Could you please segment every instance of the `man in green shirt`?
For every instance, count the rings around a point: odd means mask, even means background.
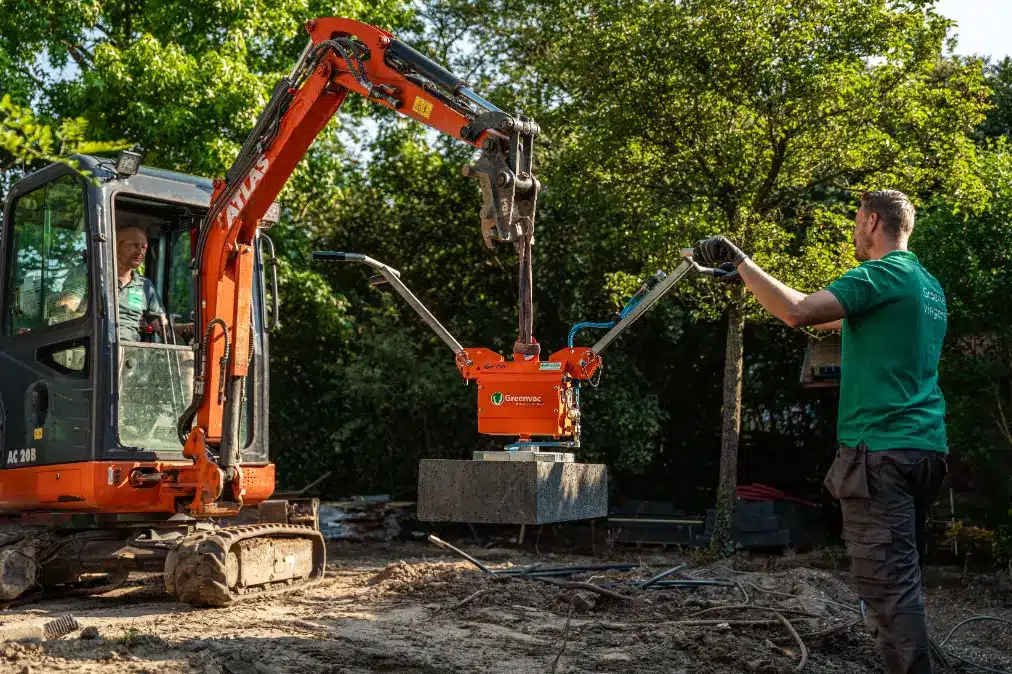
[[[152,282],[147,278],[135,271],[143,264],[148,246],[146,231],[139,227],[128,227],[117,231],[117,267],[119,319],[118,334],[121,341],[140,341],[142,328],[150,327],[154,334],[161,335],[161,317],[166,314]]]
[[[699,242],[693,256],[702,264],[721,267],[728,272],[724,280],[743,281],[766,310],[790,326],[842,330],[842,354],[838,430],[839,450],[826,478],[827,489],[840,501],[843,518],[843,535],[852,564],[852,575],[866,609],[866,619],[890,674],[931,672],[920,568],[926,512],[937,496],[946,470],[945,402],[938,386],[938,364],[947,322],[946,298],[939,284],[906,247],[914,226],[914,208],[905,194],[889,190],[864,194],[855,220],[854,243],[859,266],[844,274],[823,290],[808,295],[788,287],[767,274],[724,236]]]
[[[116,247],[118,300],[118,336],[121,341],[141,341],[142,329],[148,332],[148,325],[154,335],[161,335],[162,321],[165,311],[151,280],[135,271],[143,264],[148,247],[147,233],[142,227],[128,226],[117,231]],[[86,266],[82,265],[71,273],[64,285],[58,304],[69,311],[83,314],[87,297],[87,279]]]

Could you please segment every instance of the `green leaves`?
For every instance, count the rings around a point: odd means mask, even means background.
[[[52,119],[83,118],[89,123],[89,138],[98,141],[129,139],[150,165],[208,176],[224,174],[280,77],[289,71],[308,39],[304,22],[322,15],[348,16],[388,28],[410,27],[413,13],[405,0],[323,2],[319,0],[193,0],[110,1],[74,0],[38,3],[25,0],[0,0],[0,88]],[[366,106],[350,105],[343,115],[355,114]]]
[[[55,129],[37,119],[30,109],[13,103],[10,96],[6,94],[0,99],[0,157],[7,154],[5,171],[16,165],[38,167],[54,162],[63,163],[77,170],[77,162],[69,158],[72,154],[82,153],[91,154],[111,152],[129,147],[129,142],[102,142],[86,141],[88,123],[84,118],[65,119]]]
[[[986,207],[970,211],[939,199],[933,200],[915,228],[911,248],[939,280],[945,290],[949,314],[949,329],[942,363],[940,383],[948,405],[947,430],[959,460],[957,476],[966,502],[960,505],[961,510],[985,526],[1002,528],[1007,533],[1011,525],[1004,507],[994,507],[1012,499],[1012,472],[1008,458],[1012,448],[1012,391],[1009,387],[1012,374],[1012,233],[1008,222],[1012,209],[1012,154],[1007,135],[983,144],[973,167],[990,193]]]
[[[789,0],[690,0],[674,3],[633,0],[616,4],[553,0],[532,11],[534,18],[503,27],[490,17],[509,16],[501,2],[479,2],[489,20],[480,34],[508,54],[505,62],[519,64],[509,73],[540,85],[528,104],[540,104],[535,113],[553,142],[565,136],[571,165],[580,165],[620,204],[631,222],[665,212],[648,236],[678,240],[682,246],[719,229],[752,250],[768,249],[774,243],[798,254],[809,226],[821,226],[805,214],[814,206],[841,217],[854,207],[854,198],[841,191],[889,186],[915,194],[928,189],[952,195],[960,203],[981,204],[987,197],[972,169],[975,148],[968,135],[984,118],[986,92],[978,61],[943,59],[943,42],[949,22],[930,9],[930,3],[890,3],[883,0],[819,0],[805,4],[804,12]],[[771,271],[790,283],[825,284],[852,262],[845,250],[835,257],[810,256],[800,276],[793,256],[770,255]],[[520,73],[521,63],[533,73]]]

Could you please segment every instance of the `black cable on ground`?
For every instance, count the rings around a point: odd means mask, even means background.
[[[940,651],[947,657],[952,658],[967,665],[992,674],[1012,674],[1009,670],[999,669],[992,668],[964,658],[952,652],[951,647],[946,650],[945,645],[958,629],[971,622],[985,620],[996,621],[1006,623],[1012,625],[1012,620],[1004,618],[984,615],[978,615],[967,618],[956,624],[936,647]]]
[[[1009,670],[997,669],[992,668],[967,659],[955,654],[950,650],[944,650],[945,656],[949,658],[953,658],[967,665],[992,674],[1012,674]]]
[[[945,646],[955,632],[970,622],[988,620],[1006,623],[1012,625],[1012,620],[995,616],[977,615],[963,620],[954,626],[940,643],[930,640],[930,646],[935,656],[946,664],[945,658],[951,658],[976,669],[993,674],[1012,674],[1010,670],[989,667],[970,660],[952,652],[951,647],[946,648]],[[839,607],[857,613],[863,617],[864,613],[860,607],[854,607],[823,598],[815,597],[805,597],[763,588],[749,581],[746,584],[763,593],[803,600],[815,601]],[[714,564],[711,569],[716,568],[738,576],[743,576],[749,573]]]
[[[1004,618],[984,615],[979,615],[977,616],[973,616],[962,621],[953,627],[939,645],[940,647],[944,647],[945,645],[957,630],[966,624],[974,621],[987,620],[1002,622],[1012,625],[1012,620]]]
[[[538,565],[526,569],[502,571],[498,574],[463,551],[433,535],[429,535],[427,540],[456,553],[486,573],[492,576],[502,575],[525,578],[572,589],[589,589],[605,596],[626,599],[632,598],[617,594],[605,587],[593,585],[589,583],[576,583],[556,580],[531,574],[537,572]],[[962,657],[945,648],[946,644],[958,629],[971,622],[986,620],[1001,622],[1012,625],[1012,620],[995,616],[975,615],[957,623],[940,643],[930,640],[930,647],[935,658],[947,665],[946,658],[952,658],[966,665],[991,674],[1012,674],[1012,671],[992,668]],[[835,606],[857,613],[863,617],[864,613],[861,607],[853,607],[821,597],[807,597],[771,590],[749,582],[745,584],[763,593],[799,600],[807,600]],[[709,610],[720,608],[750,608],[762,610],[779,610],[772,607],[752,606],[748,604],[747,596],[740,582],[726,583],[730,587],[738,586],[746,597],[746,604],[733,606],[713,607]],[[541,570],[554,575],[568,575],[569,569],[564,566]],[[652,578],[649,582],[666,582],[660,579],[680,569],[683,564]],[[615,583],[608,586],[630,585],[643,589],[644,583],[640,581],[626,581],[622,583]],[[856,623],[858,619],[851,623],[833,628],[824,633],[829,634],[839,628],[846,629]],[[626,565],[593,565],[584,569],[620,567]],[[746,573],[722,567],[718,567],[739,575],[747,575]],[[814,637],[822,636],[822,632],[807,636]],[[679,581],[670,581],[673,586]]]

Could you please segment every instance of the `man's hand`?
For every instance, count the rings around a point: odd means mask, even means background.
[[[175,322],[174,324],[176,337],[177,341],[187,343],[193,340],[194,336],[194,323],[183,323]]]
[[[747,257],[737,246],[724,236],[716,236],[698,242],[693,251],[693,257],[701,264],[712,267],[718,267],[725,263],[731,263],[736,269]]]
[[[735,284],[744,282],[735,264],[731,262],[725,262],[714,269],[714,278],[718,281],[730,284]]]

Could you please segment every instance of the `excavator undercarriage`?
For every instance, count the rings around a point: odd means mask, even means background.
[[[314,499],[297,501],[267,501],[256,512],[257,520],[240,523],[199,521],[186,517],[173,517],[161,522],[145,522],[86,516],[63,516],[44,523],[41,517],[10,518],[0,526],[0,604],[8,605],[21,597],[29,601],[37,592],[65,594],[82,592],[94,594],[120,587],[131,572],[163,572],[166,591],[178,600],[201,606],[225,607],[242,600],[311,586],[323,578],[326,558],[325,542],[318,529],[318,502]]]

